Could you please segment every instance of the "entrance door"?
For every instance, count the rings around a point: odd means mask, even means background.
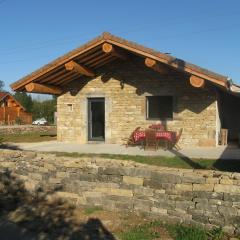
[[[88,101],[88,140],[91,141],[104,141],[105,137],[105,99],[103,98],[89,98]]]

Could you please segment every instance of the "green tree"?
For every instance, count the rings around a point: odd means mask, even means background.
[[[32,112],[33,105],[33,101],[31,95],[29,95],[25,92],[16,92],[14,95],[15,99],[25,108],[27,112]]]
[[[52,98],[54,99],[48,100],[42,101],[42,102],[35,100],[33,102],[33,106],[32,110],[33,118],[34,120],[39,118],[43,118],[43,117],[50,123],[54,123],[54,114],[56,111],[56,98]]]

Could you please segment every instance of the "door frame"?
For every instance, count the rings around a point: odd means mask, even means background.
[[[90,142],[96,141],[100,142],[100,141],[104,142],[105,140],[105,136],[106,132],[105,129],[106,123],[105,125],[106,120],[105,111],[105,98],[103,97],[91,97],[87,98],[87,127],[88,141],[92,141]],[[91,103],[94,102],[102,102],[104,107],[104,134],[103,138],[95,138],[91,136],[92,134],[92,128],[91,111]]]

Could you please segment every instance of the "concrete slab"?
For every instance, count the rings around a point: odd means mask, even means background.
[[[156,151],[145,151],[137,147],[130,147],[126,148],[125,146],[117,144],[93,143],[89,144],[69,143],[53,141],[47,141],[49,142],[27,143],[18,143],[14,144],[9,142],[9,147],[22,149],[23,150],[43,151],[50,152],[75,152],[84,154],[88,153],[97,154],[124,154],[131,155],[154,156],[160,156],[171,157],[176,156],[192,158],[218,159],[240,159],[240,148],[230,148],[222,146],[217,147],[201,148],[185,148],[179,151],[171,150],[166,150],[160,149]]]

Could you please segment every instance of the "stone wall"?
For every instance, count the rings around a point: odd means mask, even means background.
[[[117,61],[98,70],[97,77],[93,79],[85,78],[81,78],[67,86],[71,89],[58,98],[58,128],[57,132],[59,141],[76,141],[82,143],[86,143],[88,138],[87,99],[93,97],[105,97],[105,138],[106,143],[121,143],[123,139],[128,137],[135,128],[139,126],[145,128],[158,121],[146,120],[146,96],[159,95],[165,96],[169,95],[174,97],[174,120],[163,121],[168,129],[178,131],[183,127],[183,134],[180,140],[180,145],[195,146],[215,146],[216,142],[216,95],[213,87],[206,84],[205,89],[198,89],[191,86],[187,77],[180,74],[172,73],[167,76],[153,71],[145,66],[143,59],[130,58],[128,62],[122,61]],[[73,107],[68,107],[70,103]]]
[[[146,214],[150,216],[165,220],[201,225],[208,228],[215,226],[222,226],[224,231],[230,234],[240,234],[240,173],[236,173],[202,170],[177,169],[144,165],[129,161],[105,159],[95,157],[89,158],[84,157],[78,158],[57,157],[53,154],[49,154],[3,150],[0,153],[0,171],[9,170],[21,180],[24,181],[26,189],[32,191],[42,188],[43,190],[56,189],[55,195],[68,200],[77,205],[92,206],[102,206],[104,209],[116,211],[128,211]]]
[[[56,132],[56,126],[45,126],[27,125],[13,125],[11,126],[0,126],[0,135],[3,134],[17,134],[22,133],[39,132]]]

